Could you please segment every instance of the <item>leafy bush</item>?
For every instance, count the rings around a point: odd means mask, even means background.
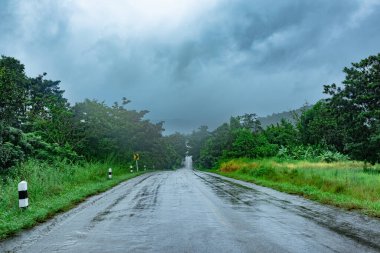
[[[11,167],[15,165],[24,160],[25,156],[25,155],[21,148],[18,146],[8,142],[6,142],[0,146],[0,168],[2,169]]]
[[[63,146],[61,146],[56,143],[51,144],[44,141],[41,137],[34,132],[25,134],[24,133],[24,138],[31,147],[30,155],[35,158],[41,160],[52,161],[57,159],[66,159],[70,161],[75,161],[80,160],[83,158],[77,154],[68,143]]]
[[[327,150],[325,151],[323,151],[318,157],[321,161],[330,162],[342,161],[346,161],[350,159],[349,158],[347,155],[342,154],[338,152],[334,152]]]
[[[278,151],[278,145],[269,143],[265,136],[264,135],[260,135],[258,136],[257,137],[257,142],[254,151],[254,157],[258,158],[271,157],[275,156]]]
[[[30,147],[23,137],[23,133],[21,130],[11,127],[6,126],[0,123],[0,171],[16,165],[24,160],[26,156],[26,152],[28,151]]]
[[[71,161],[76,161],[82,159],[68,144],[61,146],[55,143],[51,144],[44,141],[41,136],[40,136],[34,132],[25,134],[22,130],[13,127],[5,126],[4,124],[0,124],[0,171],[3,171],[23,162],[27,159],[32,157],[38,159],[38,160],[51,161],[59,159],[65,159]]]
[[[235,131],[235,138],[233,142],[230,150],[226,153],[225,158],[237,158],[241,157],[254,158],[259,158],[275,156],[277,152],[278,146],[274,144],[269,143],[265,135],[261,134],[252,133],[251,130],[242,128]]]
[[[278,150],[277,157],[279,158],[293,160],[315,160],[329,162],[341,161],[345,161],[350,160],[348,156],[335,151],[331,151],[326,149],[319,146],[308,146],[299,145],[299,146],[284,147],[284,146],[280,147],[279,152]]]

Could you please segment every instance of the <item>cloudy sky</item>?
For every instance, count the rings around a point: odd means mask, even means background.
[[[87,98],[94,98],[110,104],[124,96],[133,101],[128,108],[151,111],[147,117],[154,121],[164,120],[166,128],[169,132],[176,130],[184,132],[205,124],[213,128],[225,121],[232,115],[254,112],[261,116],[300,107],[306,102],[313,103],[323,97],[321,85],[342,81],[342,68],[367,56],[380,53],[380,0],[139,0],[61,0],[0,0],[0,54],[16,57],[26,65],[27,74],[33,77],[46,71],[49,79],[62,81],[61,86],[70,102],[74,103]]]

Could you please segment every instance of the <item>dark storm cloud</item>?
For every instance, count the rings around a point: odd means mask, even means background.
[[[298,64],[299,59],[307,61],[305,54],[309,51],[315,51],[334,36],[335,29],[346,26],[349,18],[358,7],[358,3],[353,1],[316,1],[312,2],[300,1],[276,1],[261,3],[264,1],[235,1],[221,4],[214,13],[204,19],[217,19],[212,22],[205,22],[209,25],[203,28],[202,36],[198,40],[188,42],[177,48],[175,58],[180,72],[192,63],[196,64],[199,61],[219,60],[227,53],[237,53],[242,54],[248,58],[242,67],[251,67],[255,69],[265,67],[272,69],[278,66],[287,67],[294,63]],[[303,64],[296,67],[302,68]]]
[[[187,131],[203,124],[214,127],[226,120],[232,115],[253,112],[263,115],[299,107],[306,101],[313,103],[322,97],[322,84],[338,82],[343,78],[341,68],[379,51],[380,35],[377,25],[380,21],[380,6],[377,0],[324,1],[291,1],[235,0],[205,1],[197,5],[189,1],[174,1],[170,7],[178,3],[188,4],[184,17],[172,18],[182,11],[175,9],[167,14],[163,8],[163,16],[150,18],[156,14],[148,11],[158,7],[145,0],[135,16],[128,1],[116,1],[114,9],[99,0],[96,5],[85,1],[71,1],[61,2],[36,0],[27,2],[1,1],[0,18],[5,21],[0,24],[0,45],[1,53],[19,58],[26,66],[29,73],[34,75],[47,71],[51,79],[60,79],[69,99],[74,102],[87,97],[105,100],[110,103],[125,96],[132,100],[132,108],[150,110],[150,118],[154,120],[165,120],[167,130]]]

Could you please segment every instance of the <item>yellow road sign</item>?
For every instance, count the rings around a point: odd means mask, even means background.
[[[136,161],[140,159],[140,157],[138,153],[136,153],[133,155],[133,159]]]

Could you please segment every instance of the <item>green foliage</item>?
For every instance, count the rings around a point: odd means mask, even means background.
[[[34,158],[51,162],[56,160],[65,159],[71,161],[80,161],[81,157],[74,151],[72,149],[70,145],[59,145],[55,143],[51,144],[43,140],[41,136],[34,132],[30,133],[25,133],[21,130],[13,127],[5,126],[4,124],[0,124],[0,171],[5,171],[5,170],[23,162],[28,158]]]
[[[348,156],[338,152],[328,151],[330,150],[325,150],[321,152],[319,156],[318,155],[319,160],[326,162],[330,162],[345,161],[349,160],[349,158]]]
[[[229,124],[225,123],[212,132],[207,136],[203,136],[203,144],[201,148],[199,160],[195,160],[197,165],[201,167],[208,168],[215,167],[219,160],[223,159],[243,157],[252,158],[274,156],[277,152],[277,145],[269,143],[266,137],[262,132],[261,124],[257,119],[256,114],[244,114],[246,115],[235,117],[231,117]]]
[[[380,132],[380,63],[380,54],[362,60],[358,63],[352,63],[352,67],[344,69],[346,76],[343,82],[343,87],[339,87],[335,84],[324,86],[325,90],[324,92],[332,96],[328,99],[331,110],[333,114],[336,118],[341,132],[342,132],[345,151],[350,154],[353,158],[365,160],[374,163],[380,161],[380,140],[379,136]]]
[[[237,116],[236,119],[237,120],[239,121],[238,126],[239,127],[250,130],[251,131],[254,133],[258,133],[262,131],[261,123],[258,119],[257,115],[255,113],[249,114],[245,113],[247,114],[245,114],[241,116]],[[233,119],[234,118],[230,119],[233,120]]]
[[[17,60],[11,57],[2,56],[0,59],[0,119],[4,124],[14,126],[20,126],[20,120],[23,118],[25,110],[25,104],[27,96],[27,89],[28,81],[25,74],[24,70],[24,66]]]
[[[29,152],[30,156],[36,159],[47,161],[51,162],[57,160],[67,160],[72,162],[79,161],[83,158],[75,152],[69,144],[61,145],[56,144],[58,143],[49,143],[44,141],[42,137],[33,132],[33,133],[24,134],[24,139],[30,149]]]
[[[226,154],[226,158],[236,158],[241,157],[254,158],[267,157],[274,156],[277,151],[277,144],[270,144],[266,138],[264,134],[256,134],[247,129],[243,128],[238,130],[234,134],[234,141],[230,150]]]
[[[115,103],[111,106],[95,100],[86,100],[71,107],[63,95],[64,91],[59,88],[60,81],[45,80],[46,73],[33,78],[27,77],[24,72],[24,66],[16,59],[3,56],[0,60],[0,163],[2,171],[31,158],[52,162],[58,159],[65,159],[69,161],[79,161],[85,158],[89,160],[106,161],[110,160],[123,164],[132,164],[132,154],[137,152],[141,154],[141,163],[149,168],[170,169],[181,164],[185,151],[185,136],[178,134],[166,137],[162,136],[163,128],[163,122],[153,123],[144,118],[148,111],[127,110],[126,106],[130,101],[125,98],[122,99],[121,104]]]
[[[186,155],[187,150],[186,145],[187,140],[185,136],[184,135],[177,132],[175,133],[164,137],[165,145],[167,148],[171,150],[170,155],[168,158],[169,163],[173,168],[177,167],[181,165],[183,160]],[[154,163],[154,161],[151,162]]]
[[[314,160],[318,157],[320,153],[320,149],[316,147],[311,146],[307,146],[299,145],[298,146],[294,146],[286,147],[282,146],[279,150],[277,154],[277,157],[290,160]]]
[[[225,123],[210,134],[202,136],[201,147],[194,150],[197,164],[202,167],[213,168],[222,160],[228,158],[249,157],[247,158],[270,157],[277,153],[277,157],[282,159],[303,160],[314,160],[330,162],[347,160],[351,158],[375,163],[380,161],[380,54],[366,58],[358,63],[353,63],[352,67],[343,69],[347,76],[343,82],[343,87],[339,87],[335,84],[324,86],[325,92],[332,97],[320,101],[313,106],[305,106],[302,110],[295,112],[292,121],[283,119],[278,123],[270,125],[264,130],[256,114],[246,114],[236,117],[231,117],[229,124]],[[280,115],[287,115],[288,119],[290,114],[279,114],[275,116],[277,123]]]
[[[273,178],[275,174],[276,173],[274,169],[270,167],[259,167],[258,169],[250,170],[245,170],[247,171],[245,172],[254,177],[267,178]]]
[[[99,160],[103,161],[112,156],[115,161],[122,164],[131,164],[134,152],[140,153],[141,157],[141,163],[150,168],[154,167],[165,169],[170,169],[181,164],[185,151],[185,137],[178,134],[166,137],[162,137],[163,127],[163,121],[155,124],[143,118],[149,111],[141,111],[129,110],[124,107],[129,103],[125,98],[120,106],[117,102],[113,106],[109,106],[104,103],[99,101],[86,99],[84,102],[78,103],[72,108],[73,113],[72,126],[75,131],[74,141],[72,144],[78,153],[83,154],[86,158]]]
[[[238,129],[234,131],[233,136],[234,134],[234,140],[231,148],[228,152],[226,156],[231,157],[243,157],[252,158],[255,154],[254,150],[256,145],[256,142],[255,137],[250,130],[243,128],[242,129]]]
[[[7,176],[0,177],[0,240],[16,232],[21,229],[30,227],[38,223],[47,219],[56,213],[64,211],[69,209],[89,196],[106,190],[125,180],[141,174],[142,173],[130,173],[129,169],[116,165],[100,163],[90,163],[84,162],[80,164],[72,163],[65,161],[56,161],[52,163],[48,163],[34,160],[29,160],[21,166],[17,166],[9,170]],[[27,180],[29,187],[28,192],[30,204],[30,208],[21,211],[18,205],[17,184],[22,180]],[[110,181],[107,176],[109,167],[112,167],[113,176]]]
[[[307,146],[301,145],[296,146],[288,146],[290,147],[281,146],[276,157],[288,160],[302,160],[317,161],[332,162],[341,161],[345,161],[350,160],[348,156],[335,151],[335,152],[326,149],[321,146],[313,146],[309,145]]]
[[[280,122],[275,125],[271,125],[267,127],[267,128],[264,132],[264,134],[269,142],[273,144],[276,144],[280,146],[291,146],[300,144],[298,131],[297,130],[292,123],[284,119],[283,118]]]
[[[232,143],[232,138],[230,134],[230,130],[229,125],[225,123],[212,132],[210,137],[206,140],[200,151],[200,155],[199,160],[195,160],[197,165],[205,168],[210,168],[214,167],[224,154],[226,149],[227,151]]]
[[[375,166],[367,166],[365,170],[361,169],[364,163],[352,161],[338,162],[332,162],[328,163],[324,162],[296,161],[279,161],[276,159],[262,159],[258,160],[240,159],[234,159],[221,164],[219,168],[216,172],[225,176],[247,181],[273,188],[278,190],[300,195],[327,204],[331,204],[352,210],[357,209],[367,214],[380,217],[380,184],[378,183],[380,179],[379,168]],[[232,169],[224,169],[227,166]]]
[[[302,143],[309,145],[326,145],[338,150],[342,152],[344,147],[343,140],[343,132],[339,128],[339,124],[337,118],[334,114],[330,105],[327,101],[321,100],[308,110],[307,110],[302,114],[298,123],[299,135]]]
[[[4,123],[0,123],[0,171],[4,170],[17,164],[25,160],[26,155],[29,151],[31,147],[24,139],[23,132],[16,128],[5,126]]]
[[[201,151],[202,147],[205,145],[207,140],[210,136],[210,134],[207,126],[200,126],[198,130],[197,131],[193,131],[191,135],[188,138],[189,142],[188,143],[190,147],[189,154],[190,155],[192,156],[193,160],[195,163],[199,163]]]
[[[276,144],[269,143],[264,134],[261,134],[256,136],[256,145],[254,151],[255,157],[258,158],[271,157],[275,156],[278,151],[278,145]]]

